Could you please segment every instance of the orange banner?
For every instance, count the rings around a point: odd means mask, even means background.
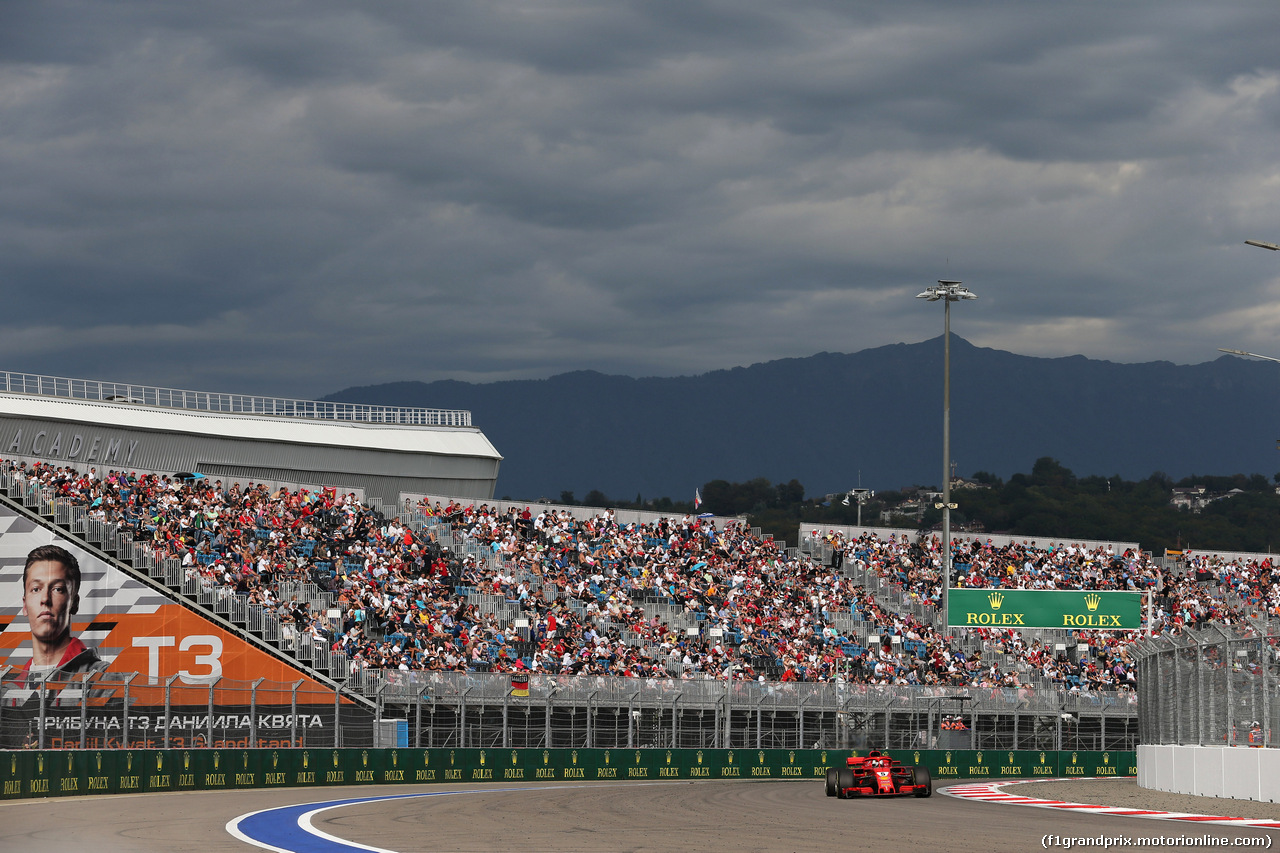
[[[208,704],[208,690],[193,689],[215,683],[214,704],[248,704],[248,684],[264,678],[255,698],[262,705],[288,705],[295,698],[290,686],[301,679],[297,702],[332,702],[333,689],[231,630],[177,602],[173,593],[143,582],[66,537],[4,506],[0,506],[0,669],[10,668],[3,681],[10,687],[31,688],[46,679],[51,684],[96,673],[105,690],[124,673],[139,673],[129,684],[130,703],[164,704],[164,686],[172,677],[171,704]]]

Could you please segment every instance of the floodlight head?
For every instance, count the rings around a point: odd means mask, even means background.
[[[929,288],[922,293],[918,294],[916,298],[921,298],[930,301],[939,301],[944,300],[948,302],[977,299],[977,295],[964,287],[962,282],[949,280],[938,280],[938,284]]]

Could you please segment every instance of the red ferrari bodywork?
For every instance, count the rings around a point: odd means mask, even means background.
[[[926,769],[904,765],[888,756],[873,751],[865,757],[851,757],[846,760],[846,768],[834,774],[834,792],[829,787],[829,793],[840,798],[874,796],[906,796],[929,797],[932,792],[931,779]]]

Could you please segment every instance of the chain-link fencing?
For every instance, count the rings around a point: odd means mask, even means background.
[[[403,717],[413,747],[590,748],[879,748],[1132,750],[1137,744],[1137,702],[1133,693],[1071,694],[1056,690],[905,687],[833,683],[724,681],[571,676],[525,676],[457,672],[385,671],[377,676],[375,690],[381,718]]]
[[[176,676],[161,680],[134,673],[81,674],[64,681],[29,679],[27,672],[6,668],[0,681],[0,749],[189,749],[241,747],[373,747],[376,736],[373,713],[336,690],[327,690],[301,680],[293,683],[268,682],[264,679],[248,682],[219,678],[203,683],[184,683]]]
[[[1277,747],[1276,732],[1280,724],[1280,697],[1276,694],[1280,677],[1280,625],[1274,619],[1233,626],[1207,623],[1198,629],[1185,629],[1178,635],[1139,640],[1131,649],[1138,662],[1138,685],[1143,698],[1139,718],[1140,741],[1145,744],[1215,745]]]
[[[1137,707],[1132,693],[1070,695],[1056,691],[885,687],[835,683],[695,681],[585,676],[528,676],[527,682],[506,674],[364,670],[359,687],[376,698],[376,713],[346,698],[340,689],[328,691],[303,683],[215,681],[190,685],[175,677],[153,683],[138,674],[102,673],[59,682],[28,683],[22,671],[6,671],[0,684],[0,747],[51,749],[406,746],[426,748],[853,748],[1046,750],[1131,750],[1137,746]]]

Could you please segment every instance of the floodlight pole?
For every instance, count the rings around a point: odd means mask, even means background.
[[[949,626],[949,590],[951,582],[951,546],[950,513],[953,506],[950,495],[951,464],[950,457],[950,303],[954,301],[976,299],[977,295],[966,289],[960,281],[939,280],[937,285],[916,296],[931,301],[944,301],[944,386],[943,415],[943,494],[941,506],[943,516],[942,570],[943,578],[941,607],[943,616],[943,629],[944,637]]]
[[[952,581],[950,511],[950,458],[950,309],[951,299],[944,300],[944,387],[943,416],[943,509],[943,559],[942,563],[944,576],[943,597],[943,607],[944,623],[942,633],[944,637],[949,633],[949,589]]]

